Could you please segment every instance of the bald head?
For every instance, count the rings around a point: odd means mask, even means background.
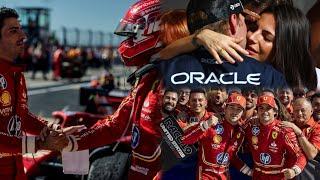
[[[294,106],[301,105],[307,106],[312,109],[312,105],[310,101],[311,100],[309,100],[306,98],[296,98],[298,99],[294,100],[293,104]]]
[[[311,118],[313,111],[311,102],[308,99],[304,98],[297,98],[293,103],[293,118],[295,122],[298,126],[302,126]]]

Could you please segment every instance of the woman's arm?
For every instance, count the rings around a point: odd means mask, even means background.
[[[227,36],[213,31],[208,29],[204,29],[199,32],[178,40],[174,42],[167,46],[162,50],[158,54],[160,59],[166,59],[164,60],[170,59],[178,55],[185,53],[191,52],[195,50],[201,46],[203,46],[211,53],[218,63],[222,63],[220,56],[221,56],[230,63],[234,63],[236,60],[241,62],[244,59],[238,54],[240,53],[246,55],[249,53],[238,44],[242,39],[238,39]]]

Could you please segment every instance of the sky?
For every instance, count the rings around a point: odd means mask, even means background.
[[[90,29],[97,31],[109,32],[113,32],[117,25],[119,21],[123,16],[130,5],[131,5],[138,0],[0,0],[0,6],[7,6],[12,8],[21,7],[46,7],[51,9],[51,29],[54,30],[60,29],[62,26],[66,26],[68,28],[77,28],[85,30]]]

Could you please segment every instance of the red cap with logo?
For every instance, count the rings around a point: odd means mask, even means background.
[[[257,106],[259,106],[263,104],[266,104],[272,107],[272,108],[276,108],[277,107],[276,103],[274,99],[274,97],[267,95],[263,95],[259,97],[257,102]]]
[[[235,104],[240,105],[244,110],[246,107],[246,99],[240,94],[236,93],[232,93],[228,98],[226,104]]]

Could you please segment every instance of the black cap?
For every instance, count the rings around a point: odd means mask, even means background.
[[[202,28],[204,26],[222,20],[226,20],[232,14],[238,14],[242,12],[243,12],[244,8],[242,2],[239,0],[190,0],[187,9],[188,27],[190,32],[193,33],[197,30]]]

